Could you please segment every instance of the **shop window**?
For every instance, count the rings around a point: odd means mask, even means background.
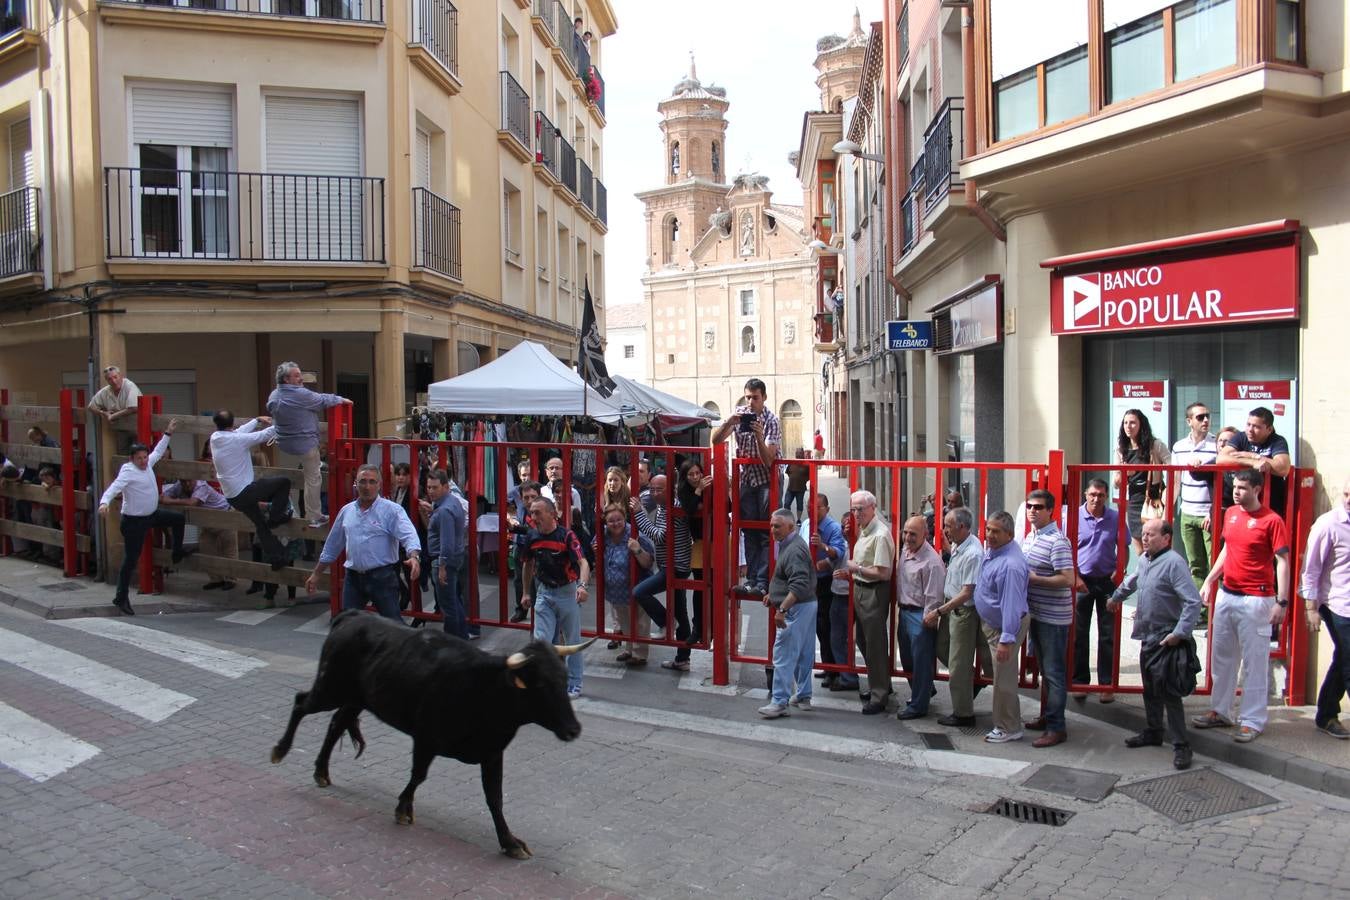
[[[1181,81],[1236,64],[1237,43],[1236,0],[1191,0],[1174,7],[1174,80]]]

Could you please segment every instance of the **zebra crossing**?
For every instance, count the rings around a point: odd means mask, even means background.
[[[196,702],[198,698],[95,659],[110,644],[129,646],[226,679],[237,679],[268,664],[264,660],[199,641],[114,618],[99,617],[43,622],[48,631],[38,636],[0,627],[0,675],[9,667],[20,669],[111,709],[119,710],[147,724],[161,723]],[[97,756],[102,750],[96,744],[66,732],[0,697],[0,765],[36,782],[46,781]],[[76,632],[110,642],[83,646],[78,653],[60,645],[68,635],[63,633]]]

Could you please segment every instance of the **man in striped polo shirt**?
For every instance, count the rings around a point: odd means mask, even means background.
[[[1054,496],[1046,490],[1035,490],[1029,494],[1025,505],[1032,530],[1020,543],[1029,569],[1027,601],[1031,618],[1030,632],[1031,644],[1038,662],[1045,690],[1044,715],[1023,725],[1030,730],[1044,730],[1044,734],[1032,743],[1035,748],[1047,748],[1063,742],[1067,739],[1065,719],[1067,654],[1068,635],[1073,619],[1072,589],[1075,579],[1071,544],[1052,519]]]

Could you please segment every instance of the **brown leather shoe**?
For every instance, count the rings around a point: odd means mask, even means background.
[[[1048,731],[1031,744],[1035,748],[1046,748],[1054,746],[1067,741],[1067,734],[1064,732]]]
[[[1031,730],[1043,731],[1046,727],[1046,720],[1044,716],[1042,716],[1035,719],[1024,722],[1024,729]]]

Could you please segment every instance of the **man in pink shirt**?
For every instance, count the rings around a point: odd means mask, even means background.
[[[1350,739],[1350,732],[1339,722],[1340,702],[1350,681],[1350,480],[1346,481],[1338,504],[1317,519],[1310,531],[1300,586],[1309,625],[1315,633],[1324,621],[1334,648],[1333,657],[1319,692],[1315,724],[1321,732],[1338,739]]]

